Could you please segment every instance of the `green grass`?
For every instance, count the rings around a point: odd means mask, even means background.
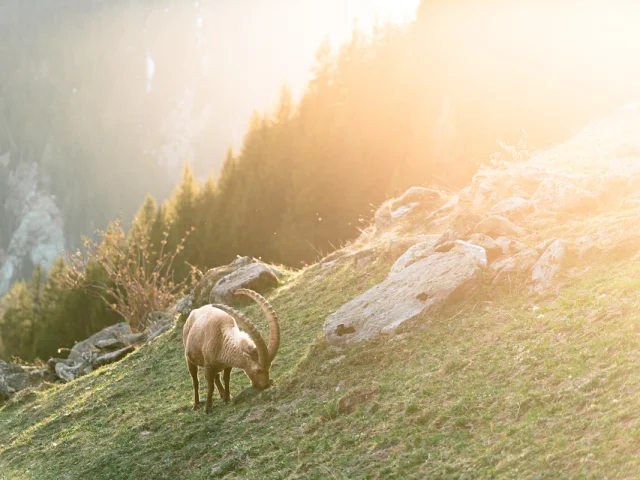
[[[191,382],[184,363],[180,329],[172,330],[118,364],[100,370],[67,385],[40,392],[25,392],[0,409],[0,479],[162,479],[235,478],[638,478],[640,468],[640,264],[615,264],[591,268],[579,279],[567,279],[559,297],[549,300],[523,296],[517,288],[487,291],[436,315],[420,318],[397,334],[345,349],[332,348],[322,340],[322,323],[328,314],[385,277],[391,260],[380,260],[359,270],[347,266],[314,282],[317,269],[301,274],[269,297],[281,317],[283,344],[272,369],[276,386],[247,402],[224,406],[216,397],[212,415],[191,411]],[[341,413],[337,402],[345,393],[371,389],[373,396],[349,413]],[[236,395],[249,385],[242,371],[233,371],[232,393]],[[257,319],[256,308],[246,310]]]

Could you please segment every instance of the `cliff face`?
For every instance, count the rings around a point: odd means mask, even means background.
[[[38,165],[34,163],[20,164],[10,170],[5,156],[5,162],[0,165],[4,180],[3,187],[7,193],[4,205],[5,223],[14,227],[3,231],[7,239],[5,248],[0,248],[0,293],[6,292],[15,280],[29,275],[36,265],[40,265],[47,271],[64,246],[64,226],[60,211],[53,195],[45,193],[39,186]]]

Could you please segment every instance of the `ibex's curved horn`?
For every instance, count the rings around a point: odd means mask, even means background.
[[[253,323],[242,313],[226,305],[218,304],[212,304],[213,307],[219,309],[232,316],[243,330],[245,330],[255,343],[258,351],[258,361],[261,366],[266,368],[270,363],[269,358],[269,353],[265,342],[260,333]]]
[[[237,295],[244,295],[250,297],[258,304],[265,315],[269,323],[270,332],[268,349],[269,359],[269,363],[270,365],[277,353],[280,343],[280,329],[277,315],[271,304],[266,299],[256,292],[248,289],[240,289],[234,292]]]

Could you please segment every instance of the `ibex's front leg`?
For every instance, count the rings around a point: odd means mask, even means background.
[[[231,398],[230,391],[230,377],[232,368],[230,367],[224,369],[224,384],[225,396],[223,399],[225,403],[229,402]]]
[[[189,372],[192,378],[192,382],[194,394],[194,402],[193,409],[195,410],[199,409],[199,392],[198,371],[198,367],[187,359],[187,364]]]

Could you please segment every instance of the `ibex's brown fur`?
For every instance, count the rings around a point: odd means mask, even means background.
[[[184,326],[183,337],[187,366],[192,378],[194,393],[194,410],[199,408],[198,366],[204,368],[208,386],[205,410],[208,414],[211,410],[214,383],[221,397],[226,404],[231,398],[229,387],[231,369],[235,367],[244,370],[250,380],[253,387],[260,389],[268,388],[271,383],[269,377],[271,363],[277,352],[280,341],[280,334],[277,316],[268,301],[255,292],[247,289],[239,289],[235,294],[248,296],[257,302],[267,317],[270,328],[270,340],[268,348],[256,327],[241,313],[225,305],[206,305],[191,312]],[[224,372],[224,388],[220,380],[219,373]],[[239,331],[238,324],[247,332]]]

